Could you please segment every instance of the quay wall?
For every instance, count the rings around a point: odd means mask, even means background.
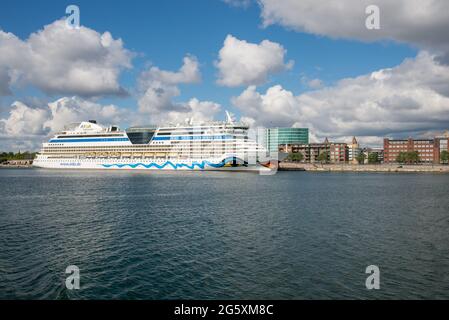
[[[449,165],[409,165],[387,164],[366,164],[362,165],[350,164],[320,164],[281,162],[279,165],[279,170],[286,171],[303,171],[326,172],[432,172],[449,173]]]

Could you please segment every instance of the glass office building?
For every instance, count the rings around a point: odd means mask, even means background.
[[[294,144],[309,144],[309,132],[308,128],[270,128],[266,129],[265,142],[265,147],[270,151],[279,151],[279,145]]]

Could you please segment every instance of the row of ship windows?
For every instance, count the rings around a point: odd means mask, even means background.
[[[46,153],[51,152],[55,153],[60,152],[158,152],[186,150],[207,150],[212,149],[210,150],[219,149],[235,149],[238,147],[242,149],[250,148],[252,147],[257,148],[257,146],[236,146],[228,145],[226,146],[195,147],[193,148],[156,148],[148,150],[136,149],[42,149],[41,153],[42,152]]]
[[[199,129],[198,131],[192,130],[194,131],[164,131],[160,130],[157,134],[156,136],[180,135],[199,135],[206,134],[204,135],[215,134],[220,134],[224,133],[231,134],[245,134],[247,130],[234,130],[230,129],[226,130],[209,130],[207,131]]]
[[[113,137],[125,137],[125,135],[123,134],[103,134],[101,135],[63,135],[55,137],[58,139],[79,138],[94,138]]]
[[[209,141],[201,140],[197,141],[193,140],[177,141],[170,141],[170,145],[183,145],[187,146],[201,144],[206,144],[204,145],[213,144],[231,144],[240,143],[244,144],[251,143],[256,143],[252,141],[241,140],[219,140]],[[116,146],[112,145],[98,146],[99,145],[91,146],[87,145],[79,146],[74,146],[65,144],[55,143],[50,143],[48,146],[52,148],[57,147],[82,148],[84,149],[89,148],[96,148],[131,147],[136,147],[136,145],[129,145],[131,144],[126,145]],[[140,148],[150,148],[153,146],[149,144],[145,144],[137,146]],[[151,144],[160,143],[164,143],[155,141]]]
[[[114,149],[106,150],[42,150],[39,154],[58,153],[69,153],[73,152],[78,153],[106,153],[110,152],[133,153],[152,153],[169,152],[173,153],[180,152],[189,152],[193,151],[204,152],[210,150],[250,150],[254,149],[257,150],[266,150],[263,148],[252,147],[241,148],[223,147],[221,148],[218,147],[214,148],[191,148],[187,149],[183,148],[177,149],[171,149],[149,150],[119,150],[121,149],[113,150]]]
[[[116,161],[120,159],[88,159],[66,158],[60,158],[58,159],[53,159],[39,160],[42,162],[57,162],[68,161],[68,160],[75,161],[90,162],[99,163],[99,162],[108,163],[112,161],[110,160],[114,160]],[[188,161],[204,159],[211,159],[220,158],[220,156],[216,157],[210,156],[203,156],[205,157],[189,158],[157,158],[145,159],[145,161],[151,162],[155,162],[159,161],[163,162],[170,161],[177,161],[175,162],[184,161]],[[129,161],[129,159],[126,160]]]
[[[202,149],[182,150],[170,151],[148,152],[130,152],[110,151],[82,152],[78,151],[58,152],[44,152],[39,154],[44,155],[65,154],[63,155],[72,154],[81,154],[79,155],[88,154],[152,154],[165,153],[169,154],[192,153],[196,153],[219,152],[234,152],[236,149],[229,149],[223,148],[221,149],[218,148],[214,149]],[[239,152],[257,150],[261,149],[251,149],[240,149]]]
[[[224,139],[220,137],[213,138],[209,135],[205,136],[198,136],[204,138],[192,139],[192,136],[183,137],[174,137],[168,138],[163,141],[180,142],[178,141],[184,142],[186,141],[190,143],[193,142],[220,142],[224,140],[247,140],[249,136],[243,135],[235,135],[227,139]],[[66,143],[83,143],[87,141],[80,139],[76,141],[71,141],[67,142],[67,141],[56,142],[49,141],[48,143],[55,146],[59,145],[63,145]],[[104,141],[96,141],[100,143],[107,142],[129,142],[128,138],[124,138],[116,141],[109,141],[105,138]],[[152,143],[155,143],[157,139],[153,139]],[[61,140],[62,138],[56,138]],[[63,137],[68,139],[68,137]],[[175,138],[180,138],[176,140]],[[87,142],[92,142],[91,140]]]
[[[189,154],[181,154],[176,156],[170,155],[172,156],[164,156],[142,157],[133,157],[137,159],[150,159],[148,160],[155,159],[186,159],[206,157],[220,157],[224,154],[199,154],[195,155]],[[54,156],[40,157],[35,160],[38,161],[56,161],[56,159],[71,159],[92,160],[99,160],[116,159],[120,159],[117,157],[78,157],[74,155],[66,155],[64,156]],[[122,157],[122,159],[131,159],[132,157]]]
[[[207,126],[209,127],[188,127],[168,128],[161,128],[157,131],[160,132],[182,132],[183,130],[186,132],[200,130],[209,130],[223,131],[228,130],[226,131],[232,130],[230,131],[241,130],[246,130],[249,128],[243,127],[235,127],[217,126],[213,127]]]
[[[55,156],[40,157],[39,160],[46,159],[63,159],[67,158],[78,159],[100,159],[98,160],[107,159],[174,159],[183,158],[188,159],[192,158],[213,157],[221,157],[225,153],[200,153],[196,154],[180,154],[175,156],[171,155],[167,156],[154,156],[148,157],[136,156],[130,157],[132,156],[114,157],[115,156],[107,157],[85,157],[83,156],[79,157],[75,155]],[[247,156],[255,155],[256,154],[248,153],[242,153],[242,155],[247,154]]]
[[[203,147],[204,148],[230,146],[249,146],[253,145],[255,146],[258,144],[238,143],[232,143],[208,144],[202,144],[188,145],[180,144],[162,145],[155,148],[154,146],[145,148],[128,146],[130,147],[115,147],[111,146],[99,147],[77,147],[73,146],[53,147],[44,147],[43,150],[103,150],[127,150],[146,151],[150,151],[160,149],[164,149],[183,148],[187,149],[192,148],[199,148]]]

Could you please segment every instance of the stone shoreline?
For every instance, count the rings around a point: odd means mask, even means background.
[[[370,164],[361,165],[347,164],[310,164],[298,163],[282,162],[279,166],[279,171],[302,171],[325,172],[424,172],[445,173],[449,173],[449,165],[409,165],[387,164],[378,164],[374,165]]]
[[[31,165],[15,165],[5,164],[7,165],[1,164],[0,167],[0,169],[17,168],[21,168],[26,169],[33,168],[33,166]]]

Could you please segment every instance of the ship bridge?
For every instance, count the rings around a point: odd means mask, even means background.
[[[136,126],[126,129],[126,133],[128,137],[132,144],[148,144],[151,140],[155,133],[157,129],[157,126],[153,125],[149,125],[145,126]]]

